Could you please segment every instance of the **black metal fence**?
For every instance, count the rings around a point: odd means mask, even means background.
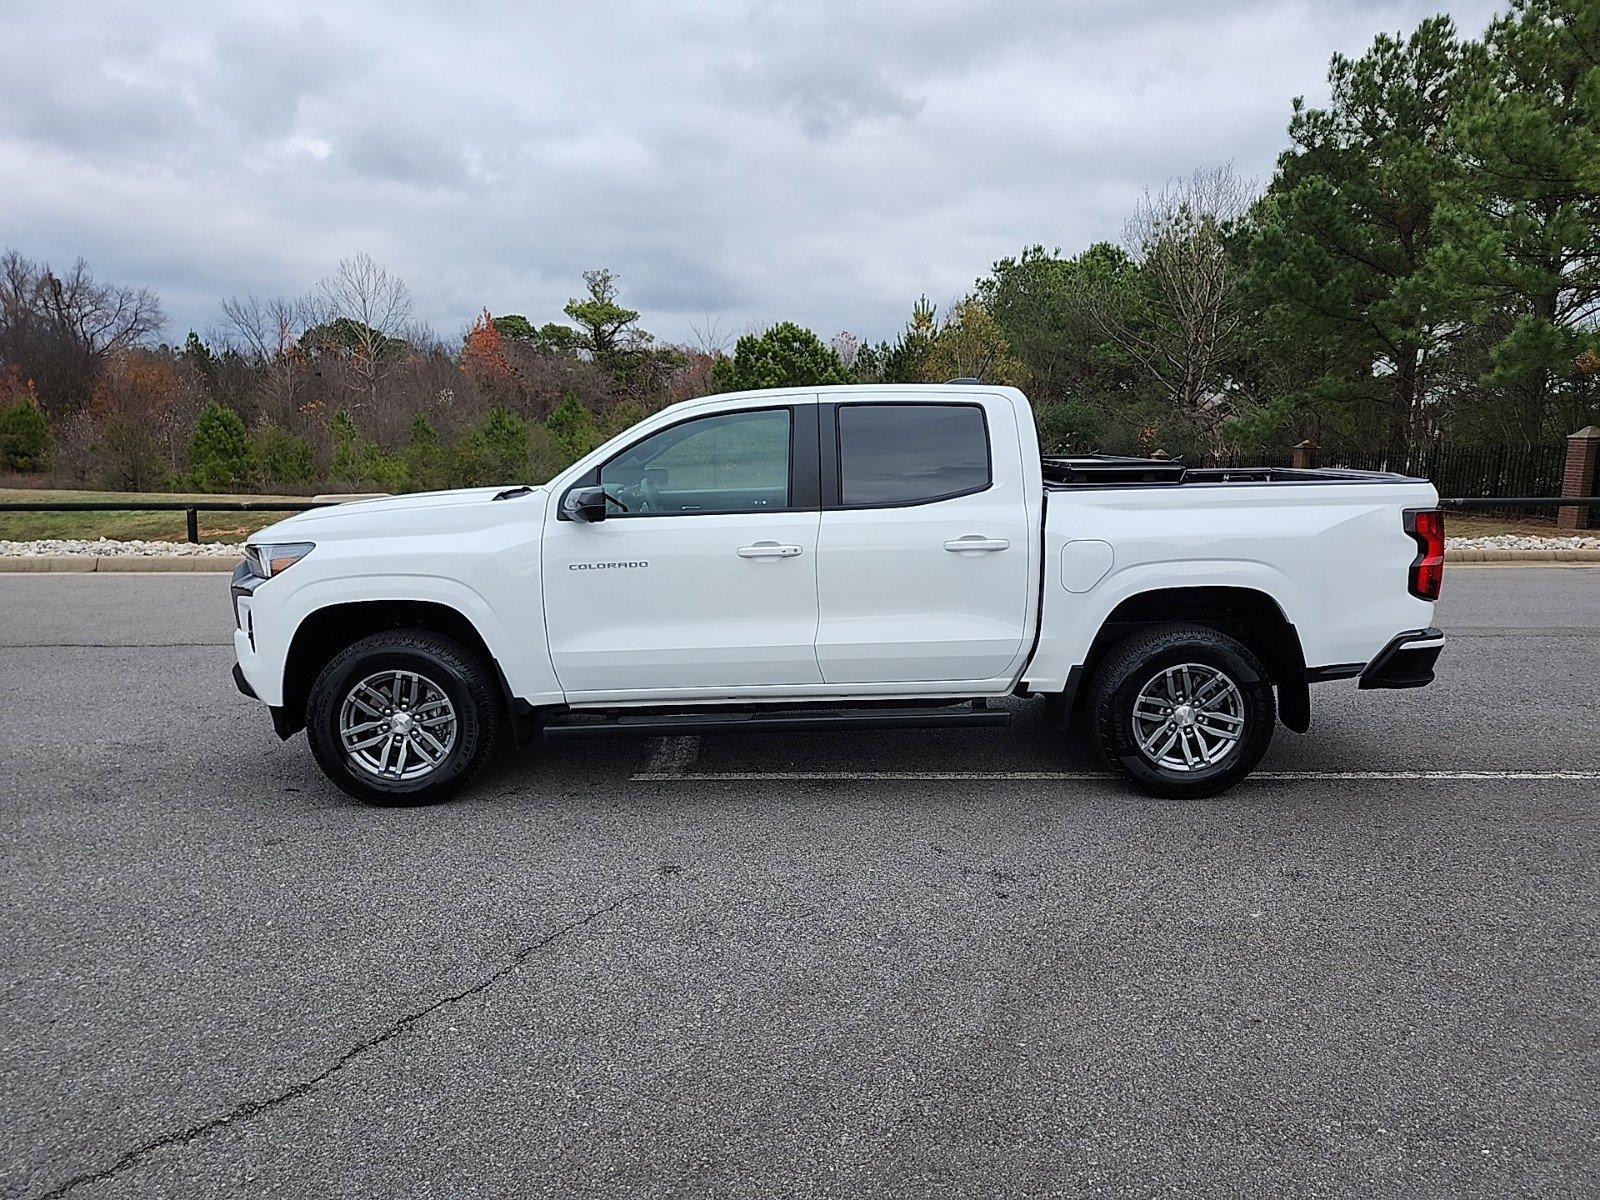
[[[53,501],[0,502],[0,512],[183,512],[190,542],[200,542],[200,513],[205,512],[306,512],[310,509],[325,509],[343,501]],[[1496,496],[1454,496],[1439,502],[1446,509],[1471,509],[1477,512],[1507,512],[1527,516],[1532,509],[1550,512],[1568,507],[1579,509],[1600,509],[1600,496],[1519,496],[1500,494]],[[1258,458],[1249,464],[1255,467],[1288,466],[1288,462],[1265,462]],[[1388,467],[1362,467],[1363,470],[1384,470]]]
[[[1564,441],[1524,446],[1458,447],[1431,445],[1413,447],[1405,454],[1394,458],[1384,452],[1317,448],[1313,452],[1311,465],[1391,472],[1430,479],[1442,496],[1467,499],[1550,497],[1561,493],[1568,446]],[[1292,451],[1261,453],[1233,453],[1215,465],[1231,467],[1255,466],[1288,467],[1295,465]],[[1553,511],[1530,510],[1527,505],[1498,508],[1474,504],[1475,510],[1554,520]]]
[[[1455,447],[1433,446],[1415,447],[1398,462],[1381,453],[1326,453],[1319,456],[1322,465],[1371,470],[1388,470],[1429,479],[1443,496],[1484,498],[1553,496],[1561,493],[1567,450],[1565,441],[1541,445],[1485,447]]]

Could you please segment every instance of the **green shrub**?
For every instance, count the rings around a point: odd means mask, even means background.
[[[165,489],[171,480],[164,449],[148,422],[138,420],[121,413],[113,413],[99,425],[90,448],[91,459],[95,464],[94,477],[101,486],[111,490],[134,491],[155,491]]]
[[[459,437],[442,450],[441,457],[441,474],[444,485],[450,487],[468,487],[485,485],[489,480],[483,443],[478,430],[474,430]]]
[[[316,476],[315,454],[309,439],[275,424],[262,424],[254,430],[251,437],[252,454],[265,481],[284,485],[299,486],[312,483]]]
[[[530,434],[528,425],[502,405],[495,405],[487,414],[478,434],[482,447],[483,460],[481,470],[487,477],[485,483],[515,483],[523,481],[528,469],[530,447]]]
[[[410,442],[405,454],[406,467],[410,485],[418,490],[436,490],[450,485],[445,449],[439,444],[438,434],[425,415],[420,414],[414,419],[410,432]]]
[[[544,422],[556,454],[563,466],[571,463],[598,445],[602,440],[592,414],[575,395],[568,394]]]
[[[341,410],[330,419],[329,429],[333,444],[333,459],[329,478],[337,485],[360,491],[403,492],[411,483],[406,455],[384,452],[372,441],[362,438],[348,412]]]
[[[42,471],[49,466],[51,446],[51,433],[43,413],[30,397],[24,396],[8,407],[0,410],[0,467],[9,470],[28,473]]]

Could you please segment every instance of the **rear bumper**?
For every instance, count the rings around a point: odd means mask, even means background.
[[[1445,635],[1438,628],[1430,627],[1426,629],[1409,631],[1396,636],[1361,672],[1358,686],[1362,689],[1386,688],[1391,689],[1423,687],[1433,682],[1435,664],[1445,644]]]

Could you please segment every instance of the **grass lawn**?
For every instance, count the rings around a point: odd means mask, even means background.
[[[187,541],[184,511],[161,512],[70,511],[66,512],[0,512],[0,540],[28,541],[42,539],[91,539]],[[175,493],[135,493],[40,489],[0,488],[0,502],[52,502],[133,500],[149,502],[259,500],[306,501],[307,497],[248,495],[210,495]],[[238,542],[250,533],[291,515],[286,513],[200,512],[198,518],[201,541]]]
[[[1545,517],[1507,517],[1498,515],[1468,512],[1450,511],[1445,513],[1445,531],[1447,537],[1484,537],[1506,534],[1534,537],[1552,537],[1569,535],[1572,531],[1559,530],[1555,524],[1555,509],[1535,510]]]

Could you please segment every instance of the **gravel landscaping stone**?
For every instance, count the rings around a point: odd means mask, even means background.
[[[60,539],[46,539],[33,541],[0,541],[0,556],[76,556],[99,557],[123,556],[144,557],[243,557],[243,543],[211,543],[193,544],[185,542],[155,541],[132,541]]]
[[[1483,537],[1447,537],[1446,542],[1447,551],[1468,549],[1497,550],[1555,550],[1600,549],[1600,535],[1581,535],[1548,537],[1511,534],[1502,534]]]

